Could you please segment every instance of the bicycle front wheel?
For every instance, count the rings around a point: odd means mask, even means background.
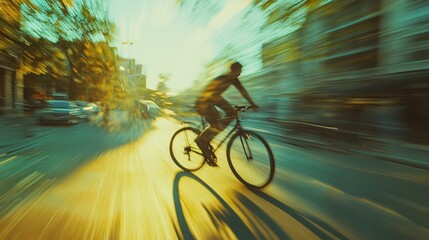
[[[199,148],[194,141],[200,132],[198,129],[190,127],[184,127],[175,132],[172,137],[170,143],[169,149],[171,158],[181,169],[189,171],[193,171],[197,170],[201,168],[205,162],[205,159],[202,154]]]
[[[227,159],[230,167],[233,173],[241,182],[250,187],[257,188],[262,188],[268,185],[274,177],[275,165],[273,153],[268,144],[261,136],[254,132],[245,130],[241,130],[234,134],[228,144],[227,149]]]

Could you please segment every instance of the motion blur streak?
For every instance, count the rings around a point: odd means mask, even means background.
[[[317,237],[304,226],[289,215],[262,201],[251,202],[253,193],[247,190],[226,171],[218,169],[203,169],[199,175],[207,179],[204,184],[198,177],[191,175],[184,176],[178,183],[178,189],[173,189],[173,179],[178,170],[169,158],[164,149],[169,140],[169,135],[176,126],[164,120],[156,123],[163,127],[152,131],[136,141],[104,153],[61,181],[38,197],[22,205],[15,211],[2,218],[0,222],[0,239],[175,239],[182,234],[177,231],[179,224],[175,216],[177,207],[183,209],[187,224],[194,233],[196,239],[226,238],[230,239],[239,238],[234,234],[244,234],[239,231],[247,231],[248,236],[258,236],[263,239],[273,238],[280,232],[287,232],[288,236],[295,238],[299,236],[309,240]],[[235,194],[246,199],[259,209],[264,209],[265,214],[271,217],[271,222],[265,223],[252,217],[254,208],[244,208],[235,202]],[[172,192],[178,194],[179,202],[173,202]],[[279,227],[274,233],[269,223]],[[233,228],[237,221],[243,229]],[[240,193],[232,194],[239,189]]]
[[[366,239],[429,240],[429,0],[58,0],[0,0],[0,240],[101,239],[145,240],[184,239]],[[259,108],[256,112],[240,112],[243,128],[259,133],[271,147],[275,160],[275,175],[268,186],[258,190],[246,188],[233,174],[227,161],[224,145],[216,152],[219,167],[204,166],[196,172],[183,172],[173,161],[169,153],[170,138],[182,126],[198,126],[201,117],[190,106],[214,77],[227,72],[229,63],[236,61],[243,66],[239,80]],[[233,106],[247,103],[233,86],[222,95]],[[190,149],[179,146],[181,152]]]

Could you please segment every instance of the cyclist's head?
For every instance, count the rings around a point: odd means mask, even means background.
[[[231,73],[232,74],[237,77],[241,74],[242,66],[239,62],[235,62],[233,63],[232,63],[230,67]]]

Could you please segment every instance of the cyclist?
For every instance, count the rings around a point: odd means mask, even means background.
[[[207,128],[202,131],[195,141],[198,146],[201,150],[206,160],[210,166],[217,166],[216,162],[216,158],[212,150],[214,150],[210,144],[212,139],[229,125],[236,115],[234,108],[222,97],[222,93],[226,91],[231,85],[234,85],[244,98],[247,100],[254,110],[258,108],[244,87],[243,87],[238,78],[240,75],[242,70],[242,66],[238,61],[231,64],[229,73],[219,76],[214,79],[209,83],[201,94],[196,100],[196,105],[198,113],[206,119],[209,124]],[[226,114],[226,118],[222,119],[216,107],[220,108]]]

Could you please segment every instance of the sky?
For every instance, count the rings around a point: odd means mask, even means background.
[[[252,4],[253,0],[101,0],[104,5],[106,2],[110,18],[117,26],[116,45],[119,56],[135,59],[137,64],[142,64],[147,80],[147,88],[156,89],[160,74],[167,74],[171,76],[167,84],[172,93],[178,93],[192,86],[196,81],[204,82],[228,70],[226,65],[211,72],[207,76],[207,65],[215,59],[238,61],[244,66],[242,77],[248,76],[261,70],[262,66],[261,52],[263,45],[278,37],[283,36],[294,30],[288,23],[278,23],[268,26],[263,26],[268,14]],[[282,0],[277,2],[292,4],[293,0]],[[270,9],[276,11],[278,6]],[[37,25],[32,27],[37,29]]]
[[[263,16],[255,12],[251,18],[244,18],[246,11],[250,6],[251,0],[216,0],[211,1],[193,0],[186,0],[184,5],[179,7],[176,0],[109,0],[109,10],[111,18],[118,26],[117,45],[119,55],[129,58],[135,58],[137,64],[143,64],[147,74],[147,86],[152,89],[156,88],[159,73],[168,73],[172,75],[168,85],[173,92],[178,92],[190,87],[196,79],[201,78],[205,65],[218,55],[222,50],[229,46],[236,49],[240,54],[236,55],[234,59],[244,63],[243,75],[245,74],[247,61],[249,66],[255,65],[255,59],[259,52],[261,47],[258,40],[258,30],[263,21]]]

